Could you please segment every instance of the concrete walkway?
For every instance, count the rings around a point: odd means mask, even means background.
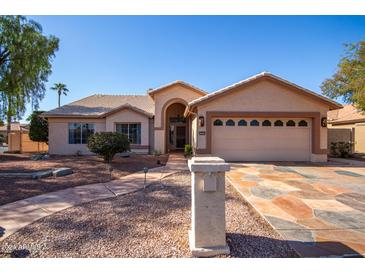
[[[187,161],[187,160],[182,153],[170,153],[169,156],[168,163],[167,161],[166,167],[171,170],[180,170],[185,171],[183,170],[188,170]]]
[[[41,218],[48,216],[62,210],[84,203],[97,200],[119,196],[139,190],[144,187],[144,179],[145,173],[141,172],[134,173],[117,180],[113,180],[109,182],[79,186],[40,195],[21,200],[1,206],[0,207],[0,242],[20,229],[36,221]],[[146,177],[146,186],[181,170],[187,170],[187,165],[186,161],[182,155],[173,154],[168,160],[166,166],[150,169]]]

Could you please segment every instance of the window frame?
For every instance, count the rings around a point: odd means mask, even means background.
[[[87,144],[87,141],[88,137],[96,132],[95,127],[95,123],[83,122],[69,122],[68,125],[68,144],[71,145],[83,145]],[[79,130],[80,138],[79,138],[79,142],[73,141],[75,142],[71,142],[71,136],[70,134],[71,126],[75,126],[74,130],[80,129]],[[86,134],[86,138],[83,133],[84,131],[84,126],[87,125],[91,128],[86,128],[86,130],[91,130],[92,132],[90,135]],[[78,141],[78,139],[76,138],[75,138],[73,139]],[[85,141],[84,143],[84,139],[86,139]]]
[[[304,120],[300,120],[298,123],[298,127],[308,127],[308,122]],[[303,121],[305,124],[304,126],[302,123]]]
[[[271,127],[272,126],[272,122],[271,121],[266,119],[267,120],[265,120],[261,123],[262,127]],[[267,123],[268,122],[268,124],[264,124]]]
[[[259,127],[260,126],[260,122],[256,119],[252,120],[250,122],[250,127]],[[254,123],[256,124],[253,124]]]
[[[274,127],[284,127],[284,122],[281,120],[276,120],[274,123]]]
[[[288,120],[286,123],[286,127],[296,127],[296,122],[293,120]],[[291,121],[293,124],[292,125],[288,125]]]
[[[142,132],[142,127],[140,122],[118,122],[116,123],[115,124],[115,131],[123,134],[126,135],[131,145],[141,145],[142,141],[142,135],[141,130]],[[130,137],[131,133],[131,125],[136,125],[136,142],[132,142],[132,138]],[[118,127],[119,126],[127,126],[127,133],[123,132],[122,128],[119,132]]]
[[[247,126],[248,124],[246,120],[244,119],[242,119],[238,121],[237,126]]]
[[[213,122],[213,126],[223,126],[224,124],[222,120],[220,119],[215,119]],[[216,124],[217,121],[219,124]]]
[[[226,119],[225,126],[231,127],[234,127],[235,125],[235,121],[232,119],[228,119],[227,121]],[[228,124],[229,123],[231,124]]]

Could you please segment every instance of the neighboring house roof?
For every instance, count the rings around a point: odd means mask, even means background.
[[[291,87],[295,89],[302,94],[310,97],[316,100],[318,100],[328,105],[333,109],[337,109],[342,108],[342,105],[332,100],[318,94],[279,77],[268,72],[262,72],[246,79],[226,87],[211,93],[199,98],[192,101],[188,104],[189,110],[193,107],[207,102],[213,99],[215,99],[232,91],[236,88],[249,84],[261,79],[269,79]]]
[[[15,122],[13,123],[11,123],[11,131],[20,131],[21,129],[24,130],[29,130],[25,127],[27,127],[27,124],[22,124]],[[5,132],[7,131],[7,125],[3,125],[5,126],[0,126],[0,131]]]
[[[149,90],[148,93],[152,98],[155,94],[167,89],[168,88],[175,85],[180,85],[188,88],[194,91],[203,96],[207,94],[207,92],[188,83],[180,80],[176,80],[176,81],[170,83],[154,89]]]
[[[328,123],[333,124],[349,124],[359,122],[365,122],[365,112],[358,109],[354,106],[350,104],[346,104],[342,109],[333,110],[328,112],[327,115]]]
[[[108,95],[96,94],[71,103],[47,112],[43,113],[43,117],[73,117],[77,116],[98,118],[102,118],[121,110],[126,108],[131,109],[144,115],[151,117],[154,115],[154,102],[150,96],[146,95]]]

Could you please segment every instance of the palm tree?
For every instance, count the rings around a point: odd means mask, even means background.
[[[58,107],[60,107],[60,99],[62,94],[66,96],[69,91],[66,86],[65,84],[61,83],[55,83],[53,87],[51,87],[51,89],[57,91],[58,95]]]

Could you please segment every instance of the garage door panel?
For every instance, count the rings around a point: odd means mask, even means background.
[[[260,121],[260,126],[256,127],[245,127],[233,126],[212,126],[212,153],[229,161],[310,161],[311,134],[310,127],[262,127]],[[224,117],[222,120],[226,120]]]

